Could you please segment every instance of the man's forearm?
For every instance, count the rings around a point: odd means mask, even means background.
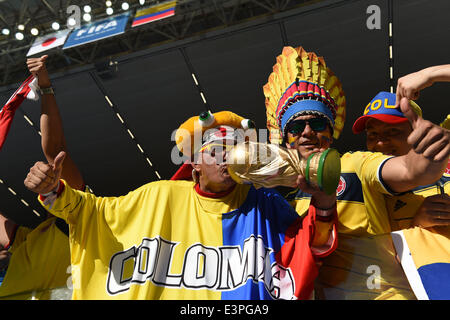
[[[404,156],[396,157],[389,159],[383,167],[381,174],[384,181],[392,191],[399,193],[408,191],[422,185],[428,185],[433,183],[440,179],[446,168],[448,160],[442,161],[434,161],[426,158],[422,155],[416,154],[412,149],[408,154]]]
[[[434,183],[441,178],[446,169],[448,161],[448,158],[442,161],[436,161],[426,158],[421,155],[416,154],[412,149],[406,156],[407,158],[407,164],[406,169],[410,174],[409,180],[413,187],[414,188],[421,185],[426,185]]]
[[[65,139],[62,121],[57,104],[55,96],[52,94],[43,94],[42,96],[40,124],[42,137],[41,142],[43,152],[48,162],[52,163],[60,151],[64,151],[68,152]],[[65,160],[62,170],[62,177],[67,181],[69,185],[76,189],[83,190],[85,186],[83,178],[78,168],[70,156],[68,155]]]
[[[42,138],[41,142],[43,151],[48,161],[52,161],[61,150],[66,150],[66,146],[62,124],[62,121],[59,112],[55,97],[51,94],[42,94],[41,113],[40,123]]]
[[[441,82],[450,82],[450,64],[446,64],[448,65],[440,65],[427,68],[422,70],[421,72],[425,73],[429,79],[432,83]]]

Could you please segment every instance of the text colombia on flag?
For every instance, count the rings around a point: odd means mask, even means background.
[[[141,25],[159,20],[170,17],[175,15],[175,9],[177,1],[168,1],[143,9],[137,10],[135,17],[132,23],[132,27],[140,26]]]
[[[69,29],[59,31],[43,36],[36,38],[28,52],[26,57],[34,55],[41,52],[47,51],[54,48],[62,46],[65,42],[70,31],[72,31]]]

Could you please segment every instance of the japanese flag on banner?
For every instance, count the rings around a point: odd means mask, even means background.
[[[16,111],[25,99],[38,100],[39,98],[37,91],[38,90],[37,79],[32,74],[20,86],[9,99],[0,111],[0,149],[2,148],[5,141],[10,128]]]
[[[65,43],[67,37],[70,31],[69,28],[65,30],[57,31],[57,32],[36,38],[36,39],[27,53],[27,57],[42,52],[61,46]]]

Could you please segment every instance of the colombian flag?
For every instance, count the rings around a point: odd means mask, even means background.
[[[414,228],[392,232],[392,237],[403,268],[408,279],[412,289],[419,300],[446,300],[450,299],[450,229],[447,227],[434,230],[416,227]]]
[[[141,25],[159,20],[175,15],[175,9],[177,1],[168,1],[145,9],[139,10],[136,13],[134,21],[132,23],[132,27],[140,26]]]

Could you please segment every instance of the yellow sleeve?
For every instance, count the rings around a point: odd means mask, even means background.
[[[42,299],[49,299],[51,294],[49,290],[55,288],[66,287],[70,273],[70,255],[69,242],[67,236],[61,232],[55,224],[56,217],[52,217],[39,224],[35,229],[30,231],[27,235],[26,240],[22,241],[15,249],[11,257],[10,263],[3,283],[0,287],[0,300],[5,299],[29,299],[33,298]]]
[[[39,202],[52,214],[63,219],[69,224],[77,224],[81,219],[86,223],[95,215],[97,220],[103,220],[109,225],[119,223],[126,222],[128,215],[134,211],[138,210],[139,203],[138,198],[143,196],[152,189],[148,187],[151,183],[143,186],[123,196],[117,197],[97,197],[90,193],[77,190],[72,188],[63,180],[61,180],[64,185],[64,189],[52,205],[45,205],[40,197],[38,197]]]
[[[343,156],[343,159],[345,156],[345,161],[350,162],[350,164],[360,180],[363,186],[365,186],[373,190],[375,190],[383,194],[391,194],[388,187],[383,181],[381,175],[381,171],[382,167],[388,159],[392,158],[392,156],[388,156],[378,152],[355,152],[353,153],[348,153]]]
[[[23,226],[18,226],[15,233],[14,239],[10,248],[9,249],[10,252],[13,253],[19,245],[20,246],[26,240],[27,236],[33,229]]]

